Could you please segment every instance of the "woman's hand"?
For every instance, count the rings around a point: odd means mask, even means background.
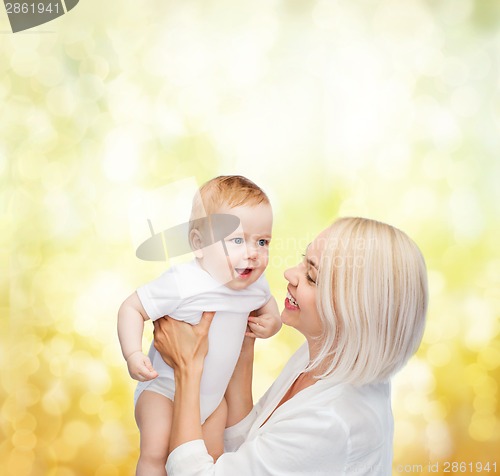
[[[209,329],[215,313],[211,312],[204,312],[199,324],[193,326],[187,323],[175,320],[167,316],[154,321],[154,346],[166,363],[174,369],[175,385],[175,394],[172,424],[169,445],[170,452],[182,444],[191,441],[202,439],[203,435],[200,420],[200,384],[204,360],[208,350],[208,337]]]
[[[205,357],[208,351],[208,332],[215,313],[213,312],[204,312],[198,325],[193,325],[180,321],[174,319],[168,316],[158,319],[154,323],[154,344],[155,348],[160,354],[165,362],[175,370],[182,369],[197,369],[202,370]]]

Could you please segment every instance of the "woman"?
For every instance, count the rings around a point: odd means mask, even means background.
[[[342,218],[322,232],[309,246],[301,263],[285,272],[288,291],[281,317],[284,324],[292,326],[304,335],[306,342],[291,358],[273,385],[254,407],[251,398],[253,342],[247,337],[226,396],[229,408],[228,425],[225,435],[225,453],[214,463],[203,445],[199,412],[199,387],[204,357],[207,351],[207,333],[213,316],[206,312],[199,326],[191,326],[165,318],[155,322],[155,347],[175,370],[176,393],[167,472],[170,476],[222,475],[226,476],[305,475],[391,475],[393,420],[390,401],[390,377],[403,366],[418,347],[423,333],[428,299],[425,262],[417,246],[402,232],[388,225],[364,218]],[[258,318],[250,316],[249,321],[259,323]]]

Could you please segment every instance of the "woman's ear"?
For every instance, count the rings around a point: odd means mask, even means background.
[[[196,258],[200,259],[203,258],[203,249],[204,245],[202,236],[199,230],[195,229],[194,229],[190,231],[189,238],[191,247]]]

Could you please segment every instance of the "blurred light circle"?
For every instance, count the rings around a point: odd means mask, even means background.
[[[41,397],[41,392],[39,388],[35,384],[26,383],[20,387],[18,391],[16,396],[18,400],[19,404],[23,405],[27,407],[33,406],[39,402]],[[39,366],[38,360],[36,357],[37,365],[25,370],[28,375],[34,374],[38,370]],[[26,363],[26,364],[35,360],[35,358],[30,358]],[[25,368],[25,365],[22,366]]]
[[[416,444],[417,436],[417,429],[415,425],[411,422],[403,419],[399,419],[395,425],[395,440],[397,440],[401,446],[408,446],[410,447]]]
[[[80,402],[79,406],[83,412],[89,415],[93,415],[98,413],[103,405],[103,398],[98,394],[94,392],[87,392],[80,398]]]
[[[425,419],[429,422],[437,420],[445,420],[448,414],[448,405],[443,404],[443,401],[438,400],[428,401],[424,410],[424,415]]]
[[[12,443],[14,447],[24,450],[30,450],[36,447],[37,439],[35,435],[32,431],[28,430],[17,430],[12,437]]]
[[[143,130],[139,128],[126,127],[119,129],[115,129],[107,135],[102,166],[105,176],[114,182],[123,182],[132,179],[136,174],[138,170],[141,144],[144,140],[145,136]]]
[[[0,415],[5,422],[12,424],[19,418],[19,415],[24,413],[24,408],[20,408],[20,406],[16,398],[12,396],[8,396],[3,402],[0,408]]]
[[[61,436],[60,437],[51,442],[51,448],[55,455],[57,462],[70,462],[74,460],[76,456],[78,448],[73,441],[66,440]],[[61,467],[56,468],[58,471],[62,469]]]
[[[76,168],[73,164],[60,161],[51,161],[44,166],[40,176],[41,182],[46,190],[49,191],[66,187],[76,172]]]
[[[108,77],[110,70],[110,66],[107,60],[101,57],[97,56],[89,56],[81,61],[79,68],[79,73],[82,75],[87,74],[91,74],[96,76],[102,80],[106,79]]]
[[[106,463],[99,466],[96,470],[94,474],[94,476],[120,476],[120,474],[119,469],[115,466],[111,464]]]
[[[2,77],[2,81],[0,83],[0,101],[3,103],[11,92],[11,88],[12,82],[10,77],[8,76],[3,75]]]
[[[428,276],[429,290],[431,297],[436,297],[442,294],[446,287],[446,277],[444,273],[438,270],[428,269]]]
[[[475,397],[473,402],[473,406],[477,414],[494,415],[497,405],[497,400],[496,395],[492,394],[480,394]]]
[[[11,56],[10,64],[14,72],[18,75],[24,77],[31,77],[37,74],[40,63],[40,56],[36,50],[29,50],[23,49],[18,51]]]
[[[493,436],[497,426],[499,423],[496,417],[488,414],[488,415],[478,413],[474,413],[471,420],[469,427],[469,433],[470,437],[477,441],[483,442],[490,440]]]
[[[24,270],[31,270],[34,268],[38,268],[42,262],[42,258],[43,259],[41,250],[39,246],[33,245],[34,246],[25,247],[18,249],[17,254],[17,260],[20,267]]]
[[[416,53],[414,57],[414,66],[417,73],[428,76],[437,76],[441,74],[443,66],[443,61],[444,57],[441,50],[433,45],[425,46],[424,44]]]
[[[92,31],[78,28],[65,31],[64,42],[64,52],[71,58],[78,60],[83,60],[88,57],[90,53],[93,49],[94,41],[91,35]]]
[[[5,470],[8,475],[25,476],[29,476],[32,474],[35,457],[34,451],[20,448],[14,448],[10,453],[7,462],[2,464],[3,468],[1,469]]]
[[[46,96],[46,105],[48,110],[53,114],[57,116],[68,117],[73,115],[77,106],[77,102],[81,98],[77,98],[73,86],[73,82],[68,84],[64,84],[50,89]]]
[[[99,417],[103,422],[108,421],[116,421],[120,420],[123,416],[123,408],[116,403],[112,401],[106,401],[101,407],[99,411]]]
[[[472,117],[478,112],[480,99],[477,89],[473,87],[467,86],[458,88],[452,93],[450,101],[451,108],[458,116],[465,117]]]
[[[433,459],[444,458],[450,455],[453,449],[452,436],[446,422],[442,421],[432,421],[427,424],[426,433],[427,444]]]
[[[474,391],[479,395],[495,395],[498,389],[498,384],[496,380],[492,377],[486,374],[484,371],[478,374],[472,384]]]
[[[77,446],[81,446],[86,443],[91,439],[93,433],[91,429],[89,424],[81,420],[74,420],[65,424],[62,433],[63,439],[71,440],[73,445]]]
[[[426,353],[427,359],[433,367],[441,367],[446,365],[450,362],[451,358],[451,352],[449,344],[441,343],[437,343],[430,346]]]
[[[474,11],[475,7],[475,3],[474,0],[446,0],[439,3],[439,8],[446,23],[449,24],[453,24],[462,23],[466,21]]]
[[[52,469],[47,475],[48,476],[80,476],[80,473],[76,473],[71,468],[63,466],[59,466],[57,467]]]
[[[17,172],[22,180],[38,180],[48,160],[45,157],[41,156],[33,150],[29,150],[22,154],[18,155],[15,164],[17,168]]]
[[[31,413],[26,412],[15,421],[12,426],[16,430],[24,430],[33,432],[37,426],[37,421],[34,415]]]
[[[83,370],[83,376],[87,382],[88,388],[92,388],[92,392],[93,391],[99,394],[103,394],[110,390],[111,382],[108,369],[105,363],[94,359],[91,359],[85,362]]]
[[[427,400],[426,396],[416,392],[414,392],[405,396],[404,403],[404,407],[409,414],[418,415],[422,414],[427,404]]]
[[[56,416],[62,415],[66,412],[70,405],[70,397],[62,381],[56,381],[48,391],[43,395],[42,400],[42,405],[44,410],[49,414]]]
[[[51,88],[56,86],[60,84],[64,79],[64,74],[62,64],[62,62],[57,60],[55,57],[44,57],[44,59],[39,66],[37,78],[40,83],[45,86]]]
[[[492,345],[488,345],[479,351],[478,358],[478,362],[483,365],[486,369],[490,370],[494,370],[500,367],[500,350]]]
[[[443,80],[450,86],[459,86],[463,85],[467,82],[469,75],[469,68],[467,64],[462,60],[458,58],[454,57],[449,58],[445,59],[442,75]]]
[[[77,83],[77,87],[80,94],[87,101],[96,101],[103,96],[105,91],[104,86],[102,79],[98,76],[93,74],[83,74],[78,78]]]

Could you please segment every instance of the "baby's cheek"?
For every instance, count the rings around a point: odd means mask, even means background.
[[[263,273],[267,267],[269,263],[268,260],[261,260],[263,259],[259,260],[258,266],[261,270]]]

